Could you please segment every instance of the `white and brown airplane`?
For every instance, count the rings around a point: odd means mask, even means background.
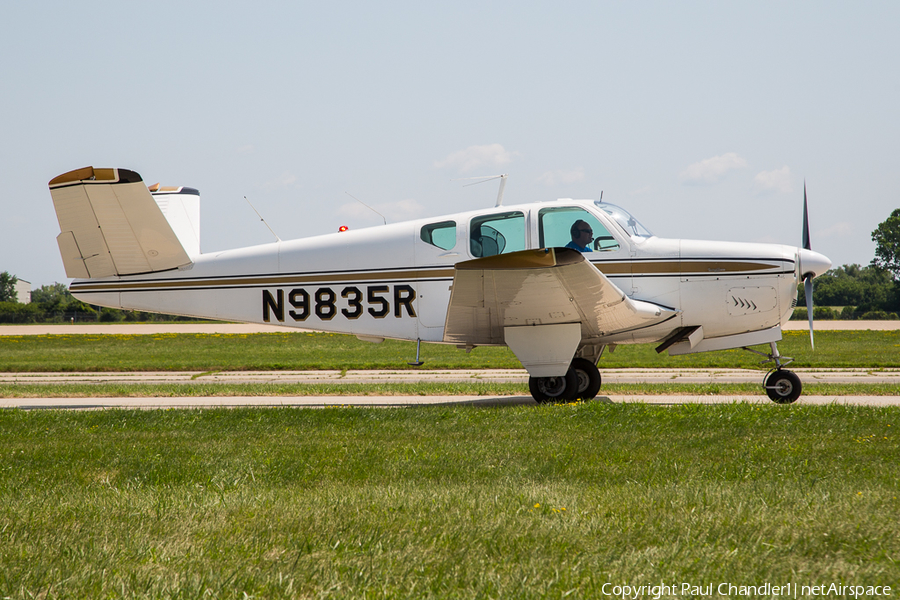
[[[769,398],[781,404],[795,401],[802,391],[798,376],[782,368],[791,360],[779,355],[776,343],[796,304],[797,284],[805,281],[808,310],[812,316],[812,279],[831,267],[830,259],[810,249],[804,197],[804,246],[656,238],[623,209],[604,202],[572,199],[492,208],[218,252],[200,253],[199,191],[188,187],[146,186],[139,174],[129,170],[86,167],[60,175],[48,183],[62,232],[57,239],[72,294],[86,303],[109,307],[352,334],[365,341],[379,342],[386,338],[453,344],[467,351],[482,345],[508,345],[528,372],[531,393],[538,402],[594,398],[602,385],[597,363],[604,351],[620,344],[650,343],[672,355],[738,348],[758,352],[775,365],[763,382]],[[749,348],[768,344],[768,353]]]

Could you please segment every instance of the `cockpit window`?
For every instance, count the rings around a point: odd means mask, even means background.
[[[628,235],[634,238],[646,238],[653,237],[653,234],[642,225],[629,213],[623,209],[615,205],[596,201],[595,204],[597,207],[613,217],[616,221]]]
[[[498,213],[472,219],[470,226],[470,250],[473,257],[484,257],[523,250],[525,249],[525,221],[523,212],[516,212]]]
[[[550,207],[539,210],[539,243],[541,248],[556,247],[565,247],[573,242],[572,231],[574,224],[580,221],[587,224],[590,231],[590,238],[588,246],[594,251],[609,251],[618,249],[619,245],[617,241],[599,221],[596,217],[580,207]]]
[[[456,244],[456,221],[444,221],[442,222],[434,223],[423,226],[420,232],[420,238],[425,242],[445,250],[451,250]]]

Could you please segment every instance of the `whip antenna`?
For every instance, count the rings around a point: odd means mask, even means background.
[[[476,182],[464,185],[463,187],[468,187],[496,179],[500,179],[501,181],[499,188],[497,200],[495,207],[502,205],[503,196],[508,175],[509,174],[500,174],[502,175],[474,177],[454,179],[450,181],[468,180],[477,179],[482,180]]]
[[[250,206],[260,219],[266,226],[277,240],[278,243],[282,241],[272,228],[269,225],[262,216],[255,208],[246,196],[243,196],[245,200]]]
[[[383,221],[386,226],[386,218],[379,212],[370,206],[366,204],[348,192],[345,191],[346,194],[367,208],[368,208],[377,214],[382,217]]]

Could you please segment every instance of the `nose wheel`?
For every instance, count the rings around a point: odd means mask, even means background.
[[[802,385],[799,377],[792,371],[781,369],[776,369],[767,376],[764,386],[768,397],[774,402],[780,404],[789,404],[794,402],[800,397],[802,390]]]
[[[775,369],[769,372],[765,378],[764,385],[767,396],[774,402],[780,404],[790,404],[797,400],[802,392],[802,384],[799,377],[793,372],[782,368],[794,360],[791,358],[782,356],[778,351],[776,343],[770,342],[771,353],[764,353],[747,347],[743,349],[768,358],[762,363],[775,363]]]

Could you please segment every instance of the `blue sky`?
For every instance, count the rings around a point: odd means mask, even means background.
[[[86,165],[136,169],[148,183],[196,186],[202,193],[202,248],[204,252],[271,241],[273,237],[242,198],[246,195],[283,240],[380,224],[382,219],[352,200],[349,193],[383,213],[390,222],[494,205],[497,182],[467,187],[454,178],[509,173],[505,204],[567,197],[604,199],[624,206],[659,236],[800,244],[803,179],[809,189],[812,246],[837,264],[869,262],[875,254],[870,232],[900,204],[900,36],[900,2],[552,2],[530,6],[514,2],[316,2],[191,3],[164,2],[7,2],[0,5],[4,34],[0,39],[0,170],[6,183],[0,232],[0,268],[38,285],[67,281],[55,242],[58,227],[46,183],[57,174]]]

